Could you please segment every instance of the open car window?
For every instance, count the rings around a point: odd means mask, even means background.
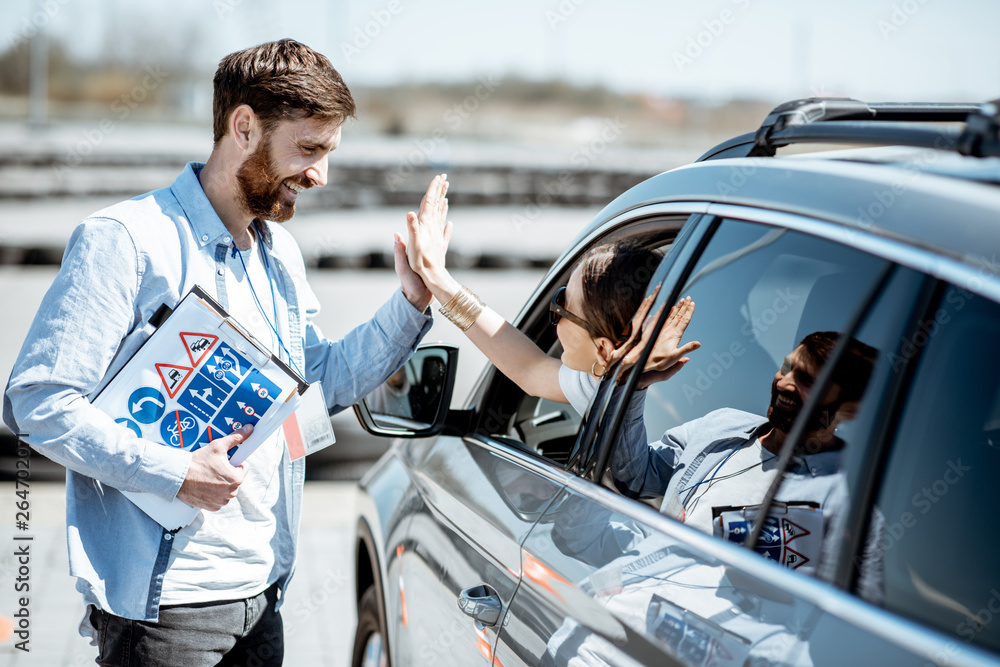
[[[566,464],[578,435],[582,417],[572,406],[528,395],[497,372],[484,404],[489,406],[479,428],[489,435],[516,448],[552,461],[560,466]],[[579,251],[578,257],[597,245],[622,241],[638,243],[660,250],[664,254],[669,250],[687,216],[660,217],[640,220],[617,228],[612,232],[596,239]],[[536,304],[530,318],[521,324],[521,329],[552,357],[559,358],[562,352],[555,328],[549,324],[548,303],[557,289],[567,283],[574,267],[574,263],[569,265],[557,276],[550,280],[542,299]],[[656,267],[650,267],[650,275]]]

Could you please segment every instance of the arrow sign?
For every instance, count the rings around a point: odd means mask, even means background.
[[[233,366],[237,375],[242,377],[243,373],[240,366],[241,358],[233,352],[231,348],[224,345],[220,348],[222,355],[230,357],[233,361]],[[224,360],[217,355],[215,358],[218,362],[221,365],[228,370],[225,365],[223,365]]]
[[[209,398],[212,396],[212,389],[209,387],[200,392],[192,388],[190,391],[191,395],[207,403],[209,402]]]
[[[143,405],[151,402],[155,406],[163,408],[165,405],[162,401],[152,396],[145,396],[133,403],[131,409],[133,413],[141,411]]]
[[[153,387],[140,387],[132,392],[127,402],[131,417],[141,424],[152,424],[161,418],[165,409],[165,400],[161,392]]]

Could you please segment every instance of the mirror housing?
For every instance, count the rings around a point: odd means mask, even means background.
[[[453,392],[458,359],[458,347],[448,344],[437,343],[419,346],[402,368],[353,407],[360,424],[367,432],[377,436],[399,438],[418,438],[438,435],[444,430]]]

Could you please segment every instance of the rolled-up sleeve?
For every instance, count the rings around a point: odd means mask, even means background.
[[[68,468],[122,490],[150,492],[169,498],[176,496],[190,464],[190,454],[136,437],[134,433],[91,404],[88,397],[99,387],[124,339],[136,323],[134,305],[143,268],[130,235],[118,221],[107,219],[89,219],[77,226],[68,244],[59,273],[43,299],[12,372],[4,397],[3,419],[10,429],[35,449]]]
[[[648,443],[644,420],[645,398],[646,391],[642,390],[634,393],[629,402],[611,459],[611,472],[620,491],[631,497],[644,498],[654,498],[663,495],[676,468],[685,443],[685,424],[664,434],[660,441]]]
[[[665,434],[661,441],[648,443],[644,417],[646,389],[634,391],[630,398],[610,459],[610,471],[619,491],[632,498],[662,496],[672,475],[683,446],[675,437]],[[597,388],[597,380],[585,373],[562,366],[559,375],[560,385],[566,397],[578,412],[583,416]]]

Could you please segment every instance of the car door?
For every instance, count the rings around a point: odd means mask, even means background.
[[[722,507],[708,532],[656,511],[670,506],[662,498],[628,499],[616,490],[624,485],[615,476],[613,445],[624,414],[635,395],[598,394],[582,434],[578,468],[584,477],[571,480],[530,532],[522,547],[523,577],[495,650],[498,665],[668,664],[702,665],[870,663],[874,655],[880,664],[925,664],[928,654],[912,627],[896,638],[872,629],[870,612],[835,584],[838,559],[831,546],[849,542],[855,555],[864,551],[865,537],[845,530],[846,507],[859,500],[855,478],[845,474],[867,460],[884,424],[880,421],[885,397],[897,379],[890,360],[916,316],[928,280],[920,273],[816,235],[793,230],[794,218],[747,211],[770,225],[732,219],[712,221],[696,234],[700,253],[690,266],[669,266],[661,301],[691,294],[697,305],[686,339],[699,340],[703,346],[676,378],[649,389],[643,414],[650,441],[696,423],[693,433],[708,433],[714,414],[759,416],[762,421],[772,398],[772,381],[785,356],[812,332],[832,332],[872,350],[868,379],[857,402],[837,426],[838,447],[829,451],[796,450],[790,466],[773,485],[778,494],[756,506],[746,502],[746,490],[738,507]],[[724,518],[743,511],[748,532],[756,513],[774,519],[751,550],[741,546],[747,535]],[[829,377],[836,377],[850,356],[830,357]],[[740,478],[749,468],[728,472],[713,482]],[[822,231],[823,227],[803,218],[801,228]],[[771,461],[762,450],[760,470]],[[712,532],[717,522],[730,531]]]
[[[546,474],[544,467],[500,441],[478,436],[464,438],[448,436],[426,441],[415,441],[409,444],[406,452],[418,498],[407,507],[410,514],[405,540],[396,547],[401,616],[398,620],[397,653],[403,664],[428,665],[462,665],[491,664],[501,610],[509,605],[520,579],[520,545],[533,524],[562,487],[562,482]]]

